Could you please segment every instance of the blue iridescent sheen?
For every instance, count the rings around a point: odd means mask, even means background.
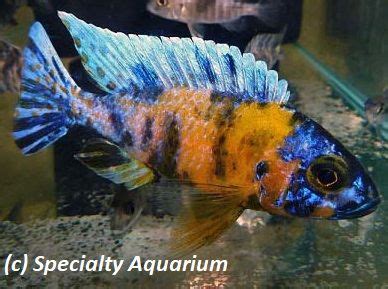
[[[328,138],[326,134],[321,134],[324,130],[317,126],[317,124],[311,120],[305,119],[302,124],[297,127],[292,135],[286,138],[284,146],[279,151],[284,160],[288,161],[288,162],[296,159],[301,161],[300,166],[305,169],[316,158],[321,155],[336,154],[341,155],[341,148],[338,147],[339,143],[335,141],[333,137]]]
[[[204,69],[210,82],[210,83],[214,84],[215,82],[215,74],[211,66],[211,64],[207,56],[203,53],[201,53],[198,47],[196,47],[195,52],[196,58],[202,69]]]
[[[318,124],[309,119],[303,119],[302,123],[298,125],[293,134],[286,138],[284,145],[278,152],[286,162],[298,160],[300,163],[300,168],[297,173],[292,176],[289,186],[282,199],[277,201],[276,206],[283,206],[288,213],[295,216],[306,217],[310,216],[313,212],[315,208],[329,208],[333,210],[332,219],[339,219],[359,217],[366,214],[375,209],[376,205],[380,202],[378,193],[372,181],[357,160],[346,149]],[[319,157],[330,155],[340,156],[346,161],[350,169],[348,176],[349,180],[346,186],[338,192],[328,193],[317,190],[307,179],[306,172],[311,163]]]
[[[76,48],[81,56],[85,56],[83,64],[90,75],[103,91],[112,94],[121,91],[129,95],[134,99],[147,102],[155,101],[161,92],[177,87],[185,87],[191,89],[208,89],[221,94],[226,93],[242,101],[248,100],[262,102],[287,103],[289,96],[286,80],[278,81],[278,73],[274,71],[268,71],[265,63],[261,61],[255,61],[253,55],[246,54],[242,55],[238,48],[197,38],[187,39],[148,36],[128,35],[117,33],[88,24],[71,14],[59,12],[59,16],[66,25],[76,44]]]
[[[72,15],[60,11],[59,16],[66,25],[73,38],[86,70],[106,94],[98,96],[80,89],[65,69],[42,26],[36,22],[31,28],[29,35],[29,43],[23,52],[24,64],[22,72],[21,98],[16,109],[17,114],[13,136],[24,154],[31,154],[43,149],[65,135],[70,127],[76,124],[90,126],[117,143],[122,143],[125,139],[127,144],[147,142],[147,138],[141,140],[140,135],[133,132],[125,124],[129,122],[134,111],[134,107],[121,108],[118,101],[144,102],[154,104],[162,93],[177,88],[210,91],[213,95],[229,97],[238,105],[242,102],[276,103],[280,106],[287,104],[290,94],[287,90],[287,81],[278,79],[277,71],[268,70],[264,62],[255,60],[252,54],[241,54],[238,48],[197,38],[187,39],[131,35],[116,33],[88,24]],[[284,144],[279,150],[279,154],[285,162],[297,161],[301,167],[291,175],[288,187],[279,199],[274,202],[276,206],[284,208],[288,214],[303,217],[311,216],[318,208],[328,208],[333,211],[331,218],[336,219],[358,217],[366,214],[375,208],[380,199],[372,181],[357,160],[333,137],[315,122],[295,113],[296,127],[293,133],[285,139]],[[335,191],[325,191],[317,185],[308,173],[312,163],[323,156],[335,156],[346,162],[346,182],[340,183],[341,188]],[[87,118],[94,113],[102,117]]]
[[[18,106],[16,110],[18,116],[15,122],[13,135],[17,144],[22,150],[23,154],[32,154],[48,146],[67,133],[68,128],[74,124],[74,119],[71,115],[70,96],[70,91],[77,86],[68,74],[50,42],[46,33],[40,23],[35,23],[31,28],[29,35],[29,41],[27,46],[23,52],[24,64],[22,72],[21,91],[21,98]]]

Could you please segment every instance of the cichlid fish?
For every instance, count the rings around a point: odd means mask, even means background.
[[[281,56],[281,46],[286,30],[284,29],[281,33],[261,34],[256,35],[248,44],[245,50],[246,53],[251,53],[254,55],[256,60],[260,60],[266,62],[268,68],[273,68],[278,61],[280,60]]]
[[[22,54],[21,50],[17,47],[5,41],[0,39],[0,93],[7,92],[19,92],[22,61]]]
[[[255,61],[253,54],[241,54],[238,48],[199,39],[157,37],[116,33],[86,23],[71,14],[59,12],[59,16],[69,31],[87,71],[106,94],[98,95],[82,90],[72,79],[62,64],[41,24],[35,22],[29,33],[29,44],[24,50],[21,96],[17,109],[13,135],[22,152],[27,155],[38,152],[65,135],[73,125],[92,127],[106,139],[90,140],[75,157],[99,175],[117,184],[123,184],[129,190],[139,189],[164,182],[178,183],[193,188],[185,199],[178,226],[173,232],[174,248],[179,252],[187,252],[210,243],[235,222],[244,209],[262,210],[277,215],[285,216],[341,219],[361,217],[374,211],[380,199],[374,183],[354,156],[317,123],[287,106],[289,96],[286,80],[278,80],[277,71],[267,70],[265,62]]]
[[[365,103],[364,108],[366,118],[368,122],[372,127],[376,127],[382,123],[383,123],[385,118],[387,118],[388,112],[388,107],[387,109],[388,101],[388,88],[385,88],[382,95],[373,98],[369,98]]]
[[[244,16],[253,16],[270,26],[278,26],[277,20],[279,16],[280,5],[279,1],[271,1],[265,4],[234,0],[149,0],[147,7],[148,11],[163,18],[182,22],[187,24],[192,36],[202,37],[203,24],[225,24],[225,28],[229,30],[233,30],[235,26],[239,26],[237,21]],[[236,25],[232,24],[236,21]]]

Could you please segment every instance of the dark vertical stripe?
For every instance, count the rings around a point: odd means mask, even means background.
[[[225,166],[225,157],[227,154],[227,152],[224,146],[225,142],[225,135],[221,134],[215,144],[213,150],[215,165],[215,175],[220,178],[226,177],[225,176],[225,171],[226,173]]]
[[[123,112],[122,109],[114,98],[117,96],[113,95],[111,96],[113,97],[104,97],[102,103],[102,104],[106,109],[109,113],[109,123],[113,128],[114,132],[114,136],[120,139],[121,139],[125,131],[124,122]]]
[[[165,122],[165,136],[162,147],[160,152],[158,163],[159,161],[159,169],[161,173],[167,176],[172,177],[176,177],[177,155],[180,145],[180,138],[179,125],[174,115],[169,114],[171,115],[167,115]]]
[[[122,143],[124,146],[128,146],[129,147],[133,146],[134,142],[133,143],[133,138],[132,134],[128,131],[125,131],[122,138]]]
[[[143,134],[142,141],[142,145],[144,149],[147,149],[148,146],[153,137],[152,127],[153,125],[154,120],[149,117],[147,117],[145,121],[144,129]]]
[[[124,124],[123,119],[120,113],[121,112],[116,110],[112,110],[108,113],[110,113],[109,118],[109,120],[114,129],[115,135],[118,136],[122,136],[122,135],[124,132]]]

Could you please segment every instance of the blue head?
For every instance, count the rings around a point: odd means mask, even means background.
[[[299,161],[299,168],[293,174],[286,192],[282,196],[277,205],[282,207],[287,215],[303,217],[317,217],[333,219],[345,219],[361,217],[374,211],[380,201],[378,192],[372,180],[355,157],[350,153],[332,136],[318,124],[311,120],[305,118],[290,137],[286,139],[285,144],[279,151],[285,161]]]

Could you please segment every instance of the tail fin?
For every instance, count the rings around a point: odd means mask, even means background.
[[[73,125],[75,121],[71,113],[70,98],[71,100],[71,91],[79,89],[64,67],[48,37],[44,29],[40,23],[36,22],[32,26],[29,33],[29,42],[23,52],[23,65],[21,83],[21,96],[15,112],[15,119],[13,135],[18,146],[22,151],[26,155],[32,154],[50,145],[67,133],[69,127]]]

